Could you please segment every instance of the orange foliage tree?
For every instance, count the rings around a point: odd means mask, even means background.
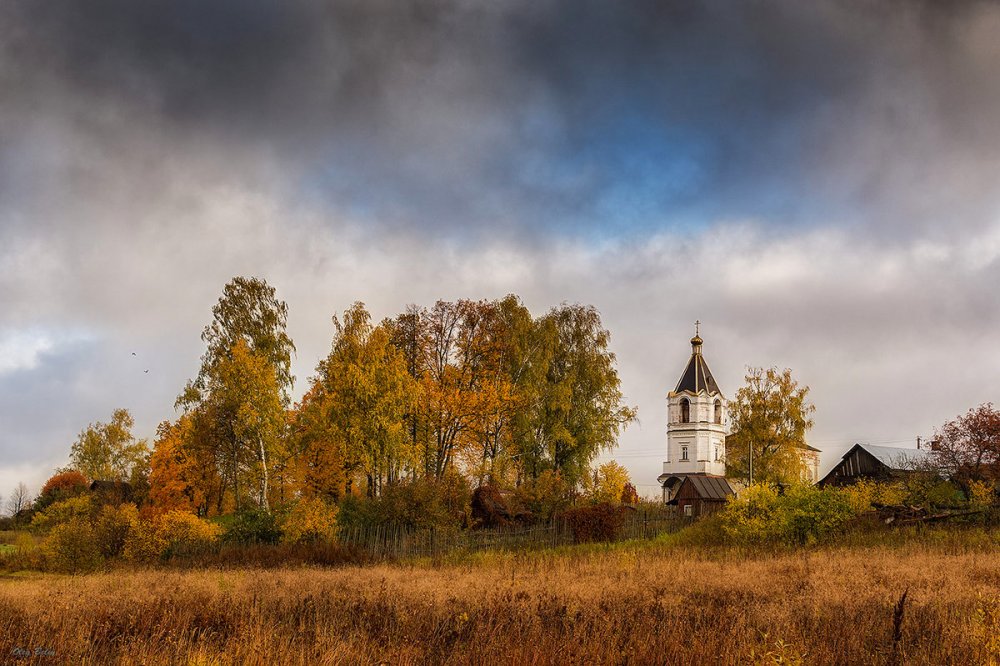
[[[43,486],[35,502],[35,509],[40,510],[58,501],[79,495],[87,490],[89,485],[87,477],[77,470],[68,470],[59,472],[49,478]]]
[[[176,423],[164,422],[159,425],[150,464],[150,503],[158,515],[175,509],[206,514],[209,507],[209,498],[216,483],[205,483],[216,476],[210,465],[207,469],[201,465],[195,450],[196,426],[196,415],[188,413],[181,416]]]

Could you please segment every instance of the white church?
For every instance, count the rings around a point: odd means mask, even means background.
[[[687,515],[704,513],[711,503],[724,502],[726,497],[734,492],[733,486],[726,479],[726,439],[729,429],[727,402],[709,368],[702,351],[703,342],[696,323],[696,334],[690,341],[692,349],[690,358],[674,390],[667,394],[666,459],[661,473],[657,479],[663,490],[663,502],[680,504]],[[805,467],[804,480],[815,483],[819,477],[819,449],[807,446],[800,451]],[[696,501],[686,504],[680,495],[691,496]]]

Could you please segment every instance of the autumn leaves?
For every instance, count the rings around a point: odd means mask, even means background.
[[[188,509],[207,515],[253,506],[266,510],[273,504],[311,497],[335,502],[348,493],[379,496],[386,485],[461,474],[478,483],[518,484],[546,472],[559,474],[572,485],[583,478],[597,454],[614,446],[621,429],[635,417],[635,410],[624,405],[608,336],[594,307],[564,304],[534,318],[515,295],[494,301],[440,301],[430,308],[411,307],[398,316],[376,323],[361,302],[335,317],[331,353],[319,362],[301,401],[291,406],[290,357],[295,348],[286,332],[287,306],[264,280],[237,277],[227,285],[202,336],[207,345],[199,375],[185,387],[176,404],[184,411],[175,422],[161,424],[151,461],[150,498],[155,507]]]

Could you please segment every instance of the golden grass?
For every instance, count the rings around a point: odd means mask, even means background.
[[[927,546],[822,549],[756,557],[727,551],[647,545],[634,547],[569,549],[560,553],[488,555],[459,564],[383,565],[334,568],[117,571],[76,577],[45,575],[6,577],[0,583],[0,663],[16,662],[14,650],[51,649],[57,656],[37,658],[40,663],[354,664],[359,663],[552,664],[585,663],[678,664],[801,663],[816,664],[997,664],[1000,660],[1000,560],[994,549]],[[908,588],[899,645],[892,642],[894,605]]]

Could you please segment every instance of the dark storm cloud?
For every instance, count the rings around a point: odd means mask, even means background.
[[[704,218],[757,217],[784,224],[863,223],[898,233],[900,226],[932,227],[957,214],[967,223],[981,223],[985,212],[968,203],[993,188],[1000,141],[990,129],[1000,98],[1000,84],[992,74],[997,9],[981,3],[837,2],[690,3],[686,2],[398,3],[122,2],[18,2],[5,6],[5,85],[25,114],[61,106],[67,98],[92,100],[90,107],[61,114],[79,131],[101,134],[109,145],[133,132],[146,133],[152,154],[169,154],[210,143],[231,151],[233,177],[262,178],[254,169],[264,162],[307,196],[335,202],[362,216],[410,229],[475,230],[494,235],[542,227],[604,233],[703,224]],[[923,192],[944,182],[953,194],[929,200]]]

